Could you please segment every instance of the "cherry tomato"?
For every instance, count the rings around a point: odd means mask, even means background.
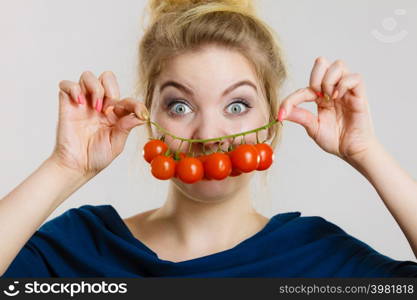
[[[232,163],[232,168],[231,172],[229,176],[234,177],[238,176],[242,174],[242,172],[235,167],[234,167]],[[231,152],[227,152],[226,154],[228,155],[231,160]]]
[[[187,156],[185,152],[178,152],[178,155],[175,151],[173,154],[172,152],[172,156],[176,161],[178,161],[186,157]],[[176,159],[174,158],[178,157],[178,159]]]
[[[270,145],[265,143],[261,143],[259,144],[255,144],[260,156],[260,161],[259,165],[257,169],[259,171],[268,169],[270,167],[274,160],[274,152]]]
[[[204,168],[204,163],[207,159],[209,155],[202,155],[197,157],[202,163]],[[211,180],[213,179],[209,177],[205,171],[204,170],[204,174],[203,179],[207,180]]]
[[[235,177],[241,175],[242,173],[241,171],[235,168],[233,168],[230,175],[231,177]]]
[[[204,170],[205,174],[208,178],[212,178],[217,180],[221,180],[227,177],[231,174],[232,168],[232,164],[230,159],[228,155],[220,152],[216,152],[208,155],[204,162]]]
[[[252,144],[244,144],[240,145],[230,153],[230,157],[232,162],[232,166],[240,171],[245,173],[250,172],[256,170],[258,166],[260,161],[260,157],[257,148]]]
[[[171,178],[175,175],[175,171],[176,165],[174,159],[169,156],[159,155],[152,159],[150,166],[151,164],[151,172],[153,175],[155,177],[162,180],[166,180]]]
[[[202,162],[198,159],[194,157],[185,157],[178,162],[177,167],[177,177],[186,183],[193,183],[198,181],[202,179],[204,175],[204,170]]]
[[[142,149],[142,154],[145,160],[149,163],[151,163],[152,159],[156,157],[157,155],[161,155],[165,153],[168,149],[168,147],[166,143],[158,139],[153,139],[146,143],[143,150]]]
[[[197,157],[204,165],[205,160],[206,161],[210,154],[204,154],[206,155],[201,155]]]
[[[176,160],[175,161],[175,157],[174,159],[176,164],[176,171],[174,177],[178,178],[178,169],[177,167],[180,161],[181,160],[187,157],[187,154],[184,152],[179,152],[178,157],[180,159]]]
[[[174,176],[173,177],[177,178],[178,176],[178,171],[177,173],[178,167],[178,162],[180,161],[174,160],[175,164],[175,169]]]

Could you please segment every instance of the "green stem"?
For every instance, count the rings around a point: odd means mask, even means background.
[[[163,135],[168,135],[176,139],[190,143],[190,150],[191,148],[191,144],[195,142],[203,143],[213,141],[221,141],[228,138],[234,138],[248,134],[258,132],[258,131],[266,129],[270,127],[278,122],[282,125],[283,125],[281,121],[275,120],[274,120],[267,124],[261,127],[251,130],[243,132],[236,134],[228,135],[215,138],[207,139],[190,139],[179,137],[171,133],[165,129],[155,122],[148,120],[148,122],[158,128],[158,130],[159,130],[165,134]]]
[[[183,141],[181,141],[178,148],[177,147],[177,151],[181,151],[181,149]]]
[[[230,147],[229,151],[233,150],[235,138],[237,137],[233,137],[231,144],[228,146]]]
[[[189,148],[187,154],[191,153],[192,143],[194,142],[189,142]]]

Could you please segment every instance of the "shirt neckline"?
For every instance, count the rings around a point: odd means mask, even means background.
[[[124,235],[124,237],[128,238],[132,243],[146,251],[151,255],[152,255],[157,262],[177,265],[184,264],[194,263],[200,261],[214,258],[225,254],[235,250],[252,241],[261,236],[269,231],[278,220],[279,215],[287,214],[289,213],[277,214],[272,216],[262,229],[256,233],[242,241],[238,244],[229,249],[218,252],[200,257],[178,262],[169,261],[169,260],[160,259],[157,254],[151,249],[134,236],[133,234],[124,222],[122,218],[115,208],[111,205],[109,205],[114,215],[113,221],[114,219],[117,224],[116,224]],[[293,212],[289,212],[290,215]]]

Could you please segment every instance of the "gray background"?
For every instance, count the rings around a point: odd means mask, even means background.
[[[54,146],[58,107],[58,82],[64,79],[77,81],[83,70],[91,70],[97,75],[106,70],[113,70],[119,81],[123,98],[132,95],[135,76],[137,42],[141,35],[140,18],[146,1],[131,0],[117,1],[90,0],[86,1],[44,1],[0,0],[0,97],[1,101],[0,120],[1,144],[0,197],[4,196],[36,169],[51,152]],[[372,115],[377,135],[386,148],[412,177],[417,178],[416,138],[417,102],[416,96],[417,44],[417,1],[340,1],[260,0],[259,13],[278,33],[282,41],[291,73],[283,95],[308,84],[310,72],[315,58],[322,55],[331,60],[344,59],[351,72],[358,72],[364,75]],[[402,260],[415,259],[407,240],[372,186],[363,176],[345,162],[321,150],[308,136],[302,126],[286,121],[282,143],[276,150],[276,160],[269,175],[269,193],[260,193],[254,182],[254,193],[259,209],[268,217],[280,212],[301,211],[304,216],[319,215],[336,224],[385,255]],[[145,131],[137,127],[129,137],[125,151],[106,169],[75,193],[52,214],[48,220],[71,208],[86,204],[112,204],[124,217],[162,205],[165,198],[167,183],[152,178],[143,162],[138,144]],[[373,35],[372,30],[378,30],[383,37],[400,36],[397,40],[390,43]],[[301,105],[316,112],[313,102]]]

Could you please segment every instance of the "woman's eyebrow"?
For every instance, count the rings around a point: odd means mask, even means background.
[[[161,93],[163,89],[169,86],[172,86],[176,88],[181,90],[187,94],[193,96],[194,94],[192,90],[178,82],[171,80],[169,80],[165,82],[160,86],[159,93]],[[253,83],[249,80],[243,80],[233,84],[224,91],[222,95],[223,96],[227,95],[229,93],[233,90],[240,86],[245,85],[246,85],[250,86],[254,88],[257,94],[258,94],[258,90],[255,84]]]

